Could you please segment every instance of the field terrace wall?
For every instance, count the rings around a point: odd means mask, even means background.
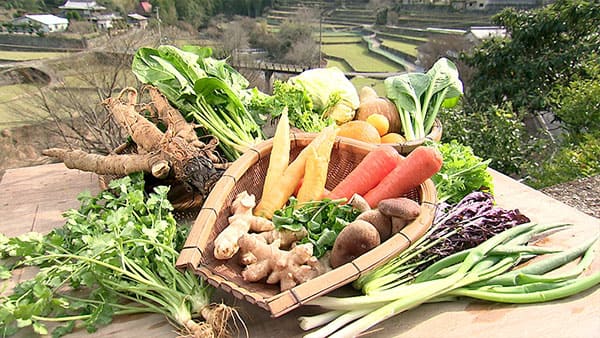
[[[21,51],[39,51],[52,52],[75,51],[85,50],[88,46],[86,39],[73,39],[69,38],[48,36],[44,37],[16,34],[0,34],[0,49],[4,50]]]

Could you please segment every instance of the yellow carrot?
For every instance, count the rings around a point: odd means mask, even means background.
[[[287,106],[285,107],[278,122],[273,139],[273,144],[266,176],[263,187],[263,196],[273,190],[277,185],[289,164],[290,144],[290,129]]]
[[[282,208],[287,202],[289,198],[293,193],[299,182],[304,175],[306,162],[312,148],[318,147],[323,141],[327,139],[328,133],[332,132],[334,126],[330,126],[321,131],[298,155],[294,161],[289,164],[280,180],[275,187],[262,196],[261,200],[255,209],[254,214],[271,219],[275,211]]]
[[[332,128],[325,131],[326,137],[319,145],[314,148],[312,148],[306,162],[304,178],[302,185],[298,193],[297,198],[300,203],[309,201],[322,199],[325,191],[325,186],[327,178],[329,162],[331,156],[331,152],[337,132],[338,131]]]

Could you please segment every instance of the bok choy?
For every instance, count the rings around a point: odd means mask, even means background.
[[[387,78],[384,82],[387,97],[395,103],[399,112],[405,137],[408,141],[423,138],[428,134],[432,127],[440,107],[450,108],[457,104],[460,96],[463,92],[463,86],[456,67],[451,61],[445,58],[440,58],[427,73],[408,73]]]

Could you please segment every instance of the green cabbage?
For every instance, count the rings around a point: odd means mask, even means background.
[[[329,116],[339,124],[347,122],[354,118],[355,112],[359,105],[359,97],[356,89],[342,71],[335,67],[328,68],[319,68],[307,70],[296,76],[289,79],[288,81],[295,85],[300,85],[307,91],[313,102],[314,108],[325,116]]]

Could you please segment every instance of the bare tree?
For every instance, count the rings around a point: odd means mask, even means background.
[[[249,36],[248,32],[244,27],[242,20],[238,19],[229,23],[224,27],[223,34],[222,38],[223,50],[226,55],[233,55],[235,50],[241,49],[245,49],[249,47]]]
[[[461,54],[462,53],[469,50],[475,45],[463,35],[447,35],[431,39],[426,43],[419,47],[418,62],[424,69],[428,69],[441,57],[445,57],[453,61],[456,65],[461,76],[461,79],[466,86],[469,83],[473,73],[473,69],[472,69],[459,59]]]
[[[312,66],[316,64],[315,62],[319,57],[319,48],[318,44],[314,39],[310,38],[304,38],[297,41],[292,45],[290,49],[284,57],[284,60],[289,63],[305,66]]]
[[[29,121],[37,121],[39,132],[47,135],[46,146],[58,146],[68,148],[79,148],[91,152],[106,154],[110,152],[125,140],[125,135],[119,126],[114,122],[101,104],[104,100],[128,86],[138,86],[137,80],[131,71],[131,63],[133,55],[140,46],[156,45],[158,36],[147,31],[132,31],[123,35],[106,38],[102,41],[96,41],[90,50],[79,53],[48,66],[54,69],[55,77],[49,86],[40,87],[27,106],[18,108]]]

